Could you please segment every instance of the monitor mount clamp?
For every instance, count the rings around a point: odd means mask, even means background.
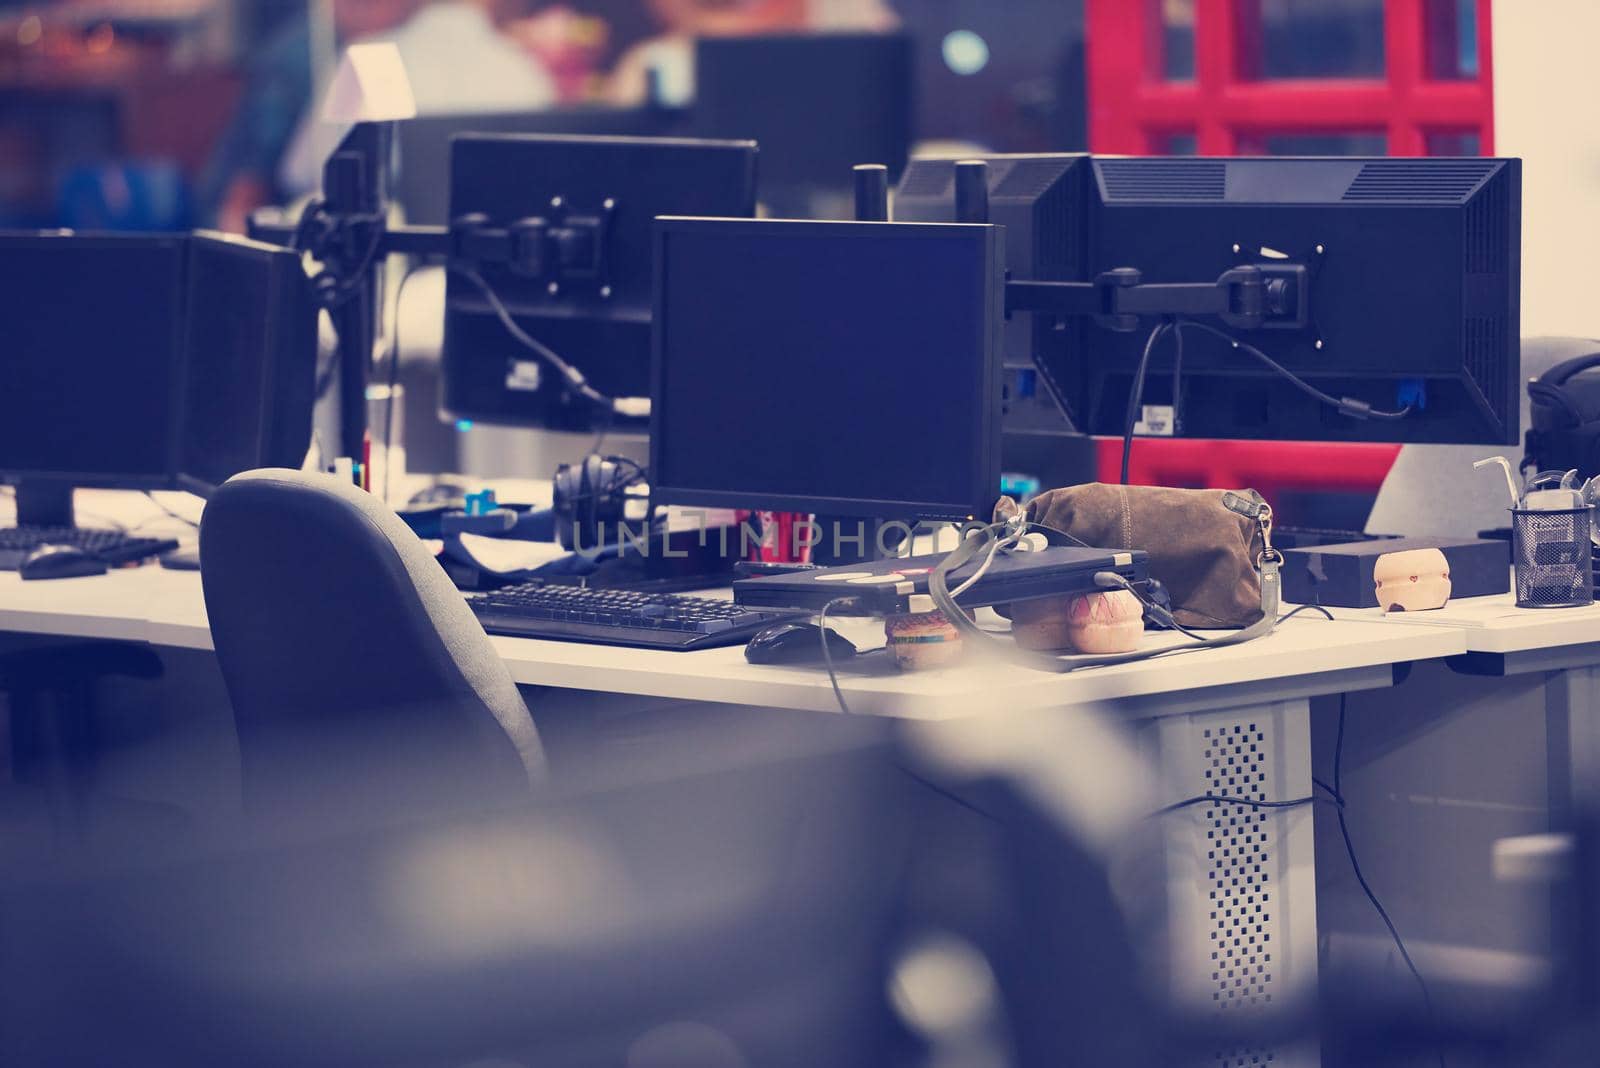
[[[340,392],[340,447],[342,455],[359,456],[367,426],[366,393],[372,358],[379,334],[383,261],[393,253],[458,265],[502,264],[521,277],[547,280],[552,297],[568,284],[589,287],[602,299],[610,298],[609,244],[617,203],[607,196],[596,212],[579,212],[556,197],[547,216],[519,219],[506,226],[491,225],[487,216],[471,214],[452,220],[449,227],[394,224],[389,221],[388,177],[394,142],[393,122],[357,122],[324,165],[321,197],[311,202],[293,224],[271,209],[255,213],[250,222],[250,237],[305,252],[322,266],[313,282],[321,305],[330,313],[337,337]]]
[[[1289,261],[1237,266],[1224,271],[1212,282],[1146,283],[1139,268],[1119,267],[1098,274],[1092,281],[1007,280],[1006,287],[1006,312],[1039,312],[1062,317],[1089,317],[1105,328],[1122,332],[1136,331],[1144,317],[1213,316],[1235,329],[1304,328],[1309,324],[1309,275],[1306,266]],[[989,222],[988,165],[982,160],[963,160],[955,164],[956,221],[966,223]]]

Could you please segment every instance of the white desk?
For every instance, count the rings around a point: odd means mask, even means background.
[[[1001,663],[979,663],[907,675],[893,670],[881,654],[842,665],[840,683],[853,712],[916,719],[947,719],[996,708],[1047,708],[1097,703],[1136,724],[1144,746],[1163,769],[1167,802],[1211,792],[1275,800],[1311,795],[1310,700],[1314,696],[1391,686],[1396,664],[1458,656],[1468,651],[1462,627],[1396,625],[1383,619],[1330,621],[1305,613],[1268,638],[1247,645],[1056,676]],[[1184,947],[1172,969],[1178,994],[1191,1002],[1244,1012],[1313,988],[1317,964],[1314,857],[1311,809],[1265,810],[1200,805],[1164,817],[1174,945]],[[749,666],[738,647],[684,653],[492,637],[516,681],[523,685],[831,713],[840,711],[825,674],[813,668]],[[188,650],[212,647],[198,574],[147,566],[96,577],[25,583],[14,573],[0,573],[0,631],[136,641]],[[1276,1063],[1315,1063],[1308,1052],[1280,1051]],[[877,630],[874,621],[846,621],[846,626]]]
[[[1391,685],[1393,664],[1457,656],[1467,650],[1459,627],[1394,627],[1379,619],[1329,621],[1307,614],[1290,621],[1271,637],[1246,645],[1058,676],[996,661],[914,673],[900,673],[878,654],[839,663],[840,683],[853,712],[922,719],[960,716],[980,707],[1038,708],[1091,703],[1111,704],[1141,719]],[[840,711],[825,674],[816,668],[749,665],[738,647],[690,652],[647,650],[497,636],[491,638],[518,684],[675,699],[827,712]],[[152,565],[76,579],[24,583],[14,572],[0,572],[0,631],[145,642],[156,646],[208,650],[212,648],[198,572],[167,571]],[[864,645],[881,642],[881,625],[871,620],[837,621]],[[1175,647],[1181,640],[1152,639]]]
[[[1460,631],[1466,646],[1465,654],[1451,659],[1451,666],[1464,673],[1488,676],[1545,675],[1546,733],[1550,741],[1549,765],[1552,777],[1552,807],[1557,815],[1580,800],[1600,801],[1600,604],[1568,609],[1518,609],[1512,594],[1452,601],[1439,611],[1384,614],[1381,609],[1333,610],[1342,621],[1375,622],[1406,629],[1450,629]]]

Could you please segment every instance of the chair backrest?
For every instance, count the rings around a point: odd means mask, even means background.
[[[344,821],[410,817],[515,798],[543,774],[543,754],[537,730],[510,675],[461,596],[410,529],[376,499],[333,476],[269,468],[238,475],[214,492],[204,512],[200,536],[203,584],[213,641],[235,714],[247,808],[258,814],[301,815]]]

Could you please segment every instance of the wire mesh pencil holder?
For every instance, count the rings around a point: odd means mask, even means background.
[[[1512,509],[1512,555],[1518,608],[1562,608],[1593,604],[1594,581],[1590,529],[1592,520],[1589,508],[1537,511]]]

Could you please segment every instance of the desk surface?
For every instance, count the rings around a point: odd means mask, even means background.
[[[986,706],[1033,707],[1108,702],[1154,714],[1390,685],[1392,664],[1460,655],[1468,650],[1465,625],[1400,626],[1380,616],[1329,621],[1306,612],[1266,639],[1234,647],[1064,675],[1033,671],[1002,662],[973,662],[943,670],[901,674],[880,652],[840,664],[839,684],[852,711],[916,718],[949,718]],[[689,652],[646,650],[495,636],[491,639],[518,684],[600,692],[832,712],[840,709],[825,672],[813,667],[750,666],[739,647]],[[173,648],[211,649],[211,640],[198,572],[166,571],[153,564],[92,577],[23,583],[15,572],[0,572],[0,630],[50,635],[135,641]],[[193,530],[161,508],[197,519],[201,502],[184,494],[159,494],[160,505],[142,494],[111,491],[78,491],[77,507],[87,523],[104,516],[146,532],[192,538]],[[881,623],[869,620],[839,620],[839,625],[863,648],[882,644]],[[1147,640],[1179,645],[1181,639],[1171,635]]]
[[[1223,701],[1222,691],[1267,688],[1272,692],[1321,693],[1385,685],[1389,664],[1457,655],[1466,650],[1461,628],[1426,626],[1397,627],[1381,620],[1329,621],[1306,614],[1287,623],[1273,636],[1247,645],[1063,675],[1036,672],[1005,663],[973,663],[949,669],[912,673],[897,672],[880,652],[841,664],[840,685],[853,711],[918,718],[945,718],[996,705],[1031,707],[1152,698]],[[748,665],[740,648],[674,652],[502,637],[491,638],[518,684],[821,711],[839,710],[825,672],[811,668]],[[198,574],[146,565],[100,576],[25,583],[13,572],[0,573],[0,630],[141,641],[167,647],[210,649],[211,641]],[[877,624],[872,621],[845,621],[869,640]]]
[[[1385,614],[1382,609],[1333,609],[1334,614],[1342,620],[1411,627],[1420,626],[1452,628],[1462,630],[1468,653],[1513,654],[1600,643],[1600,604],[1568,609],[1518,609],[1512,594],[1456,600],[1437,611]]]

